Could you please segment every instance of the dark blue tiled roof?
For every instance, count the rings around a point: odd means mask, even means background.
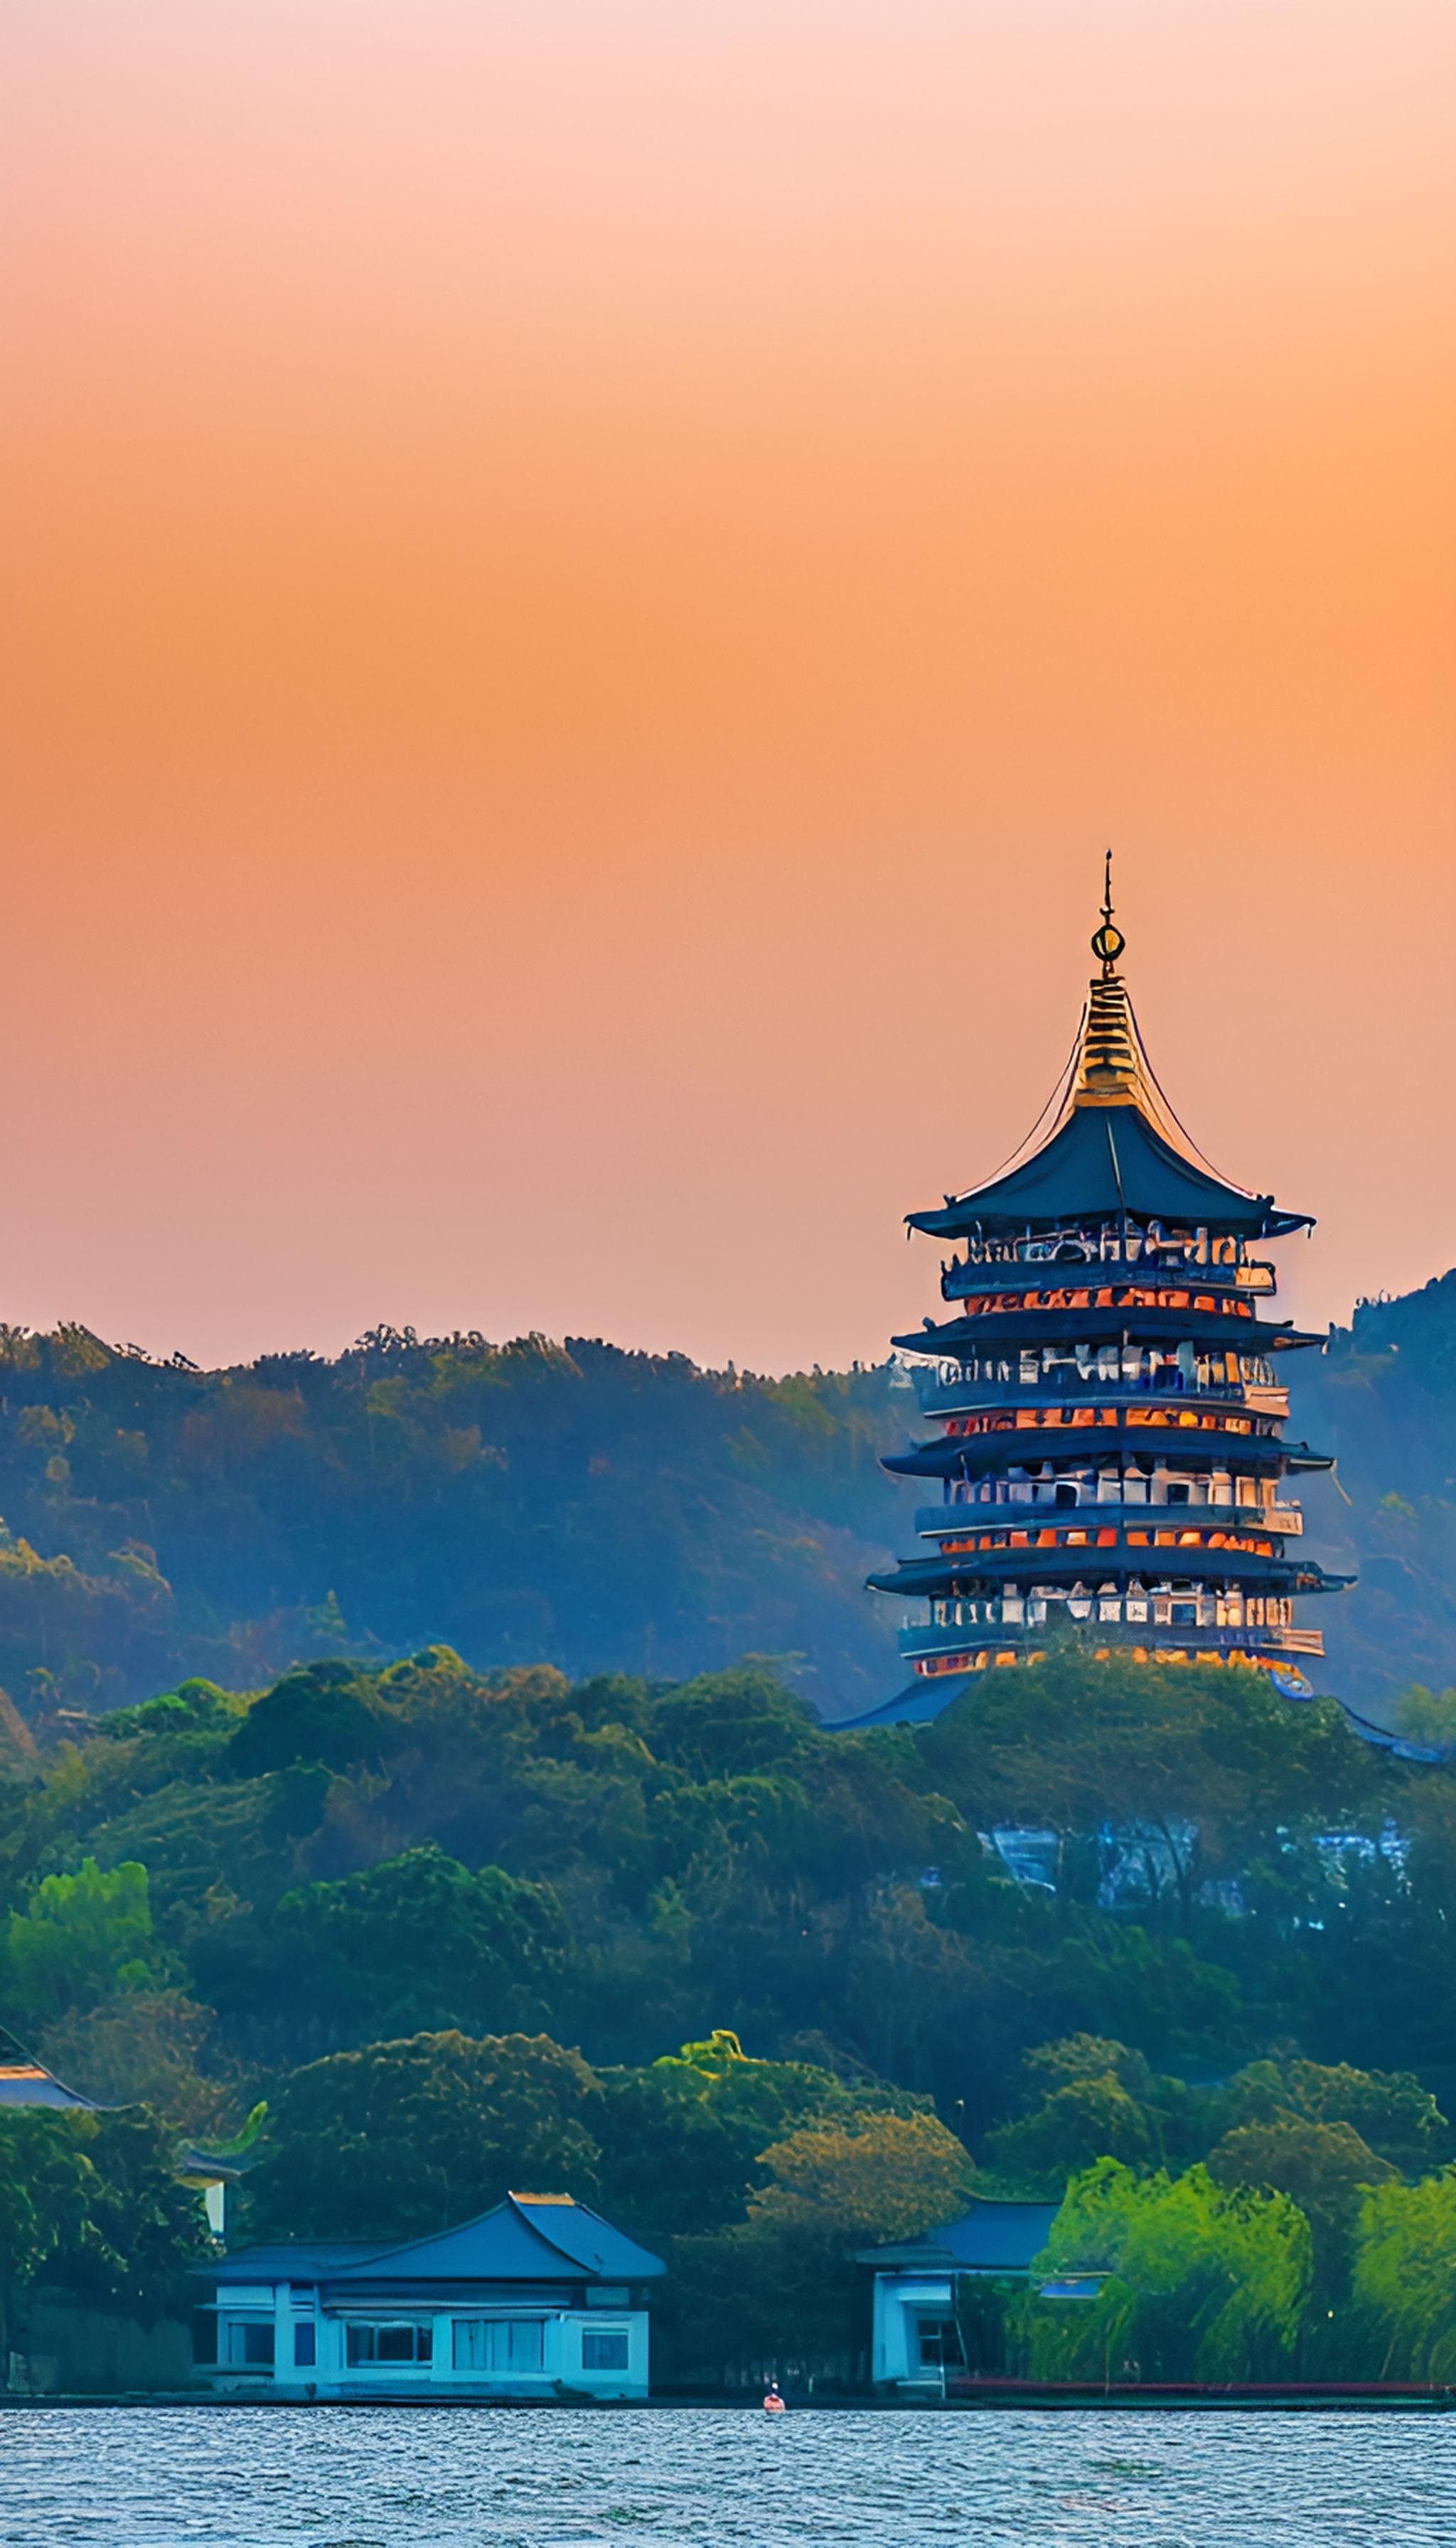
[[[854,1717],[832,1720],[825,1729],[834,1732],[868,1730],[877,1727],[927,1722],[937,1718],[976,1676],[948,1674],[936,1678],[918,1677],[894,1696]]]
[[[227,2283],[259,2283],[287,2281],[315,2282],[331,2275],[337,2270],[383,2252],[375,2242],[336,2242],[302,2241],[268,2243],[234,2251],[223,2258],[194,2269],[198,2274]]]
[[[389,2283],[578,2283],[592,2281],[637,2283],[665,2273],[664,2262],[570,2197],[509,2196],[486,2215],[446,2231],[406,2242],[302,2242],[244,2249],[206,2271],[225,2282],[307,2281]]]
[[[920,2237],[862,2251],[858,2261],[895,2270],[1025,2272],[1045,2247],[1060,2205],[1054,2202],[1020,2202],[977,2199],[963,2216],[926,2231]]]
[[[1045,1145],[1014,1169],[939,1209],[907,1216],[912,1228],[951,1238],[978,1228],[1050,1225],[1129,1213],[1181,1226],[1202,1226],[1253,1235],[1272,1235],[1305,1226],[1311,1217],[1278,1209],[1270,1197],[1253,1196],[1229,1186],[1172,1147],[1135,1103],[1077,1108]]]
[[[884,1456],[879,1464],[892,1475],[909,1477],[989,1474],[1032,1461],[1087,1455],[1083,1442],[1069,1432],[1059,1440],[1055,1433],[1003,1430],[972,1436],[949,1436],[922,1444],[908,1452]],[[1241,1466],[1306,1470],[1329,1469],[1333,1459],[1301,1442],[1200,1428],[1196,1438],[1200,1458],[1237,1458]],[[1098,1428],[1095,1445],[1100,1456],[1111,1458],[1126,1450],[1136,1455],[1180,1444],[1178,1428],[1169,1426],[1161,1437],[1147,1428],[1121,1424]],[[1191,1447],[1185,1436],[1180,1447]]]
[[[619,2232],[588,2207],[574,2202],[535,2203],[529,2196],[519,2195],[509,2198],[518,2212],[538,2232],[590,2274],[606,2279],[638,2280],[658,2276],[666,2270],[661,2260]]]

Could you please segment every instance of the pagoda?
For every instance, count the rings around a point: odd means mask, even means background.
[[[937,1497],[915,1514],[920,1552],[869,1585],[918,1605],[898,1642],[913,1677],[903,1692],[854,1722],[879,1724],[933,1718],[984,1669],[1038,1662],[1058,1630],[1079,1632],[1098,1656],[1263,1672],[1288,1696],[1313,1694],[1302,1666],[1323,1652],[1319,1630],[1295,1624],[1294,1599],[1344,1586],[1300,1554],[1303,1513],[1284,1489],[1290,1473],[1329,1468],[1329,1457],[1284,1438],[1289,1394],[1277,1374],[1285,1354],[1323,1341],[1259,1313],[1276,1293],[1275,1267],[1252,1248],[1313,1225],[1311,1217],[1223,1181],[1198,1153],[1157,1086],[1118,962],[1127,945],[1113,918],[1110,852],[1101,923],[1090,943],[1100,964],[1046,1133],[990,1181],[907,1222],[952,1246],[940,1284],[951,1315],[897,1339],[936,1436],[882,1463],[892,1474],[925,1481]]]

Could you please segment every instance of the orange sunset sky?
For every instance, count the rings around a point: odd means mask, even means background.
[[[901,1214],[994,1169],[1041,1109],[1064,1055],[1087,974],[1104,841],[1115,844],[1129,977],[1161,1078],[1217,1165],[1320,1217],[1285,1306],[1321,1320],[1456,1260],[1452,1096],[1456,955],[1456,11],[1447,0],[11,0],[4,19],[5,930],[0,1314],[214,1359],[345,1341],[371,1322],[592,1334],[765,1368],[872,1356],[934,1305],[935,1248],[905,1249]]]

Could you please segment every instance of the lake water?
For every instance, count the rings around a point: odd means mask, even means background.
[[[1438,2548],[1456,2541],[1456,2415],[795,2412],[774,2423],[757,2412],[689,2408],[642,2412],[370,2409],[34,2409],[0,2412],[0,2548],[930,2548],[930,2543],[1022,2543],[1029,2548]]]

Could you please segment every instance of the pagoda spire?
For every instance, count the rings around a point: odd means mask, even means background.
[[[946,1198],[945,1209],[907,1215],[909,1226],[942,1238],[973,1237],[978,1244],[993,1231],[1023,1230],[1046,1217],[1077,1223],[1105,1205],[1120,1221],[1170,1223],[1180,1227],[1270,1237],[1309,1224],[1311,1216],[1279,1210],[1272,1198],[1229,1183],[1211,1166],[1173,1111],[1147,1055],[1126,981],[1117,967],[1127,943],[1115,921],[1108,852],[1100,923],[1090,942],[1100,969],[1089,985],[1070,1060],[1064,1067],[1055,1097],[1019,1152],[987,1181]]]
[[[1112,850],[1110,846],[1105,851],[1105,890],[1101,908],[1102,924],[1091,940],[1092,952],[1100,957],[1104,978],[1113,978],[1118,957],[1125,952],[1126,940],[1114,924],[1114,907],[1112,899]]]
[[[1101,924],[1091,938],[1091,950],[1100,961],[1101,973],[1090,983],[1071,1080],[1069,1103],[1071,1108],[1136,1105],[1154,1120],[1159,1113],[1125,983],[1116,966],[1126,948],[1126,939],[1115,923],[1112,896],[1112,850],[1107,849]]]

